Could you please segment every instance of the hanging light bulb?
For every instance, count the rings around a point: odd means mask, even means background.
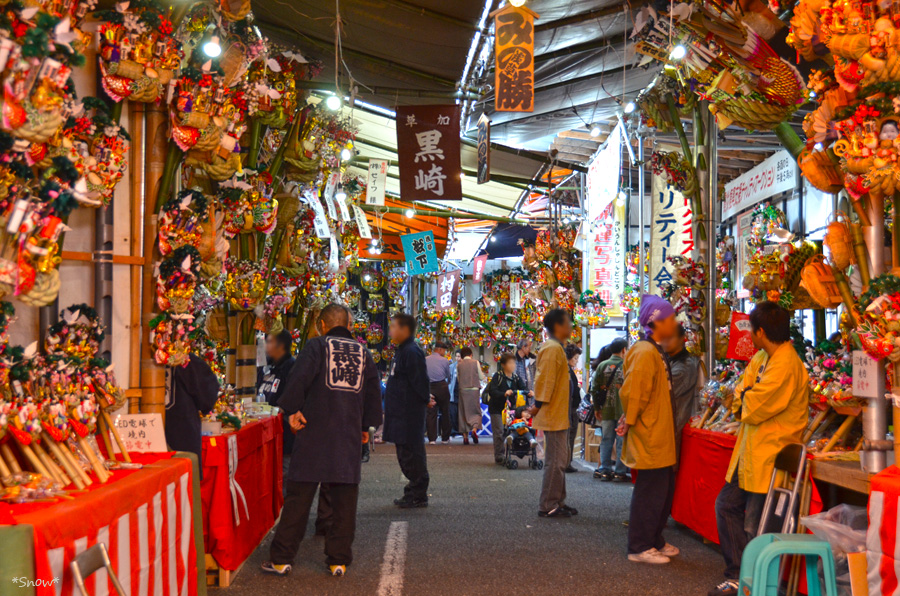
[[[524,5],[526,0],[509,0],[510,4],[515,7],[520,7]]]
[[[490,241],[491,243],[496,242],[496,236],[491,236]]]
[[[624,108],[624,112],[625,114],[629,114],[634,112],[636,108],[636,104],[632,101],[629,101]]]
[[[594,124],[590,132],[590,136],[595,138],[600,136],[602,132],[601,128],[598,125]]]
[[[363,280],[367,282],[371,280],[371,276],[370,274],[366,274],[363,276]]]
[[[353,157],[353,153],[352,152],[349,148],[346,147],[341,150],[341,154],[340,155],[342,160],[344,161],[348,161]]]
[[[673,60],[678,61],[682,60],[686,55],[687,51],[684,45],[678,43],[672,50],[669,57]]]
[[[413,218],[415,215],[415,210],[411,208],[407,208],[404,214],[406,218]]]
[[[378,246],[377,241],[373,241],[372,245],[369,251],[371,253],[369,254],[378,255],[382,253],[381,248]]]
[[[626,193],[622,191],[621,191],[617,194],[616,201],[617,205],[621,206],[625,205],[627,197]]]
[[[562,219],[562,223],[567,226],[570,222],[571,221],[569,217],[567,216]]]
[[[340,201],[345,201],[347,198],[347,194],[344,189],[342,184],[339,184],[335,194],[335,198]]]
[[[201,47],[205,55],[211,58],[215,58],[221,56],[222,50],[219,37],[217,35],[213,35],[208,42],[207,42]]]
[[[326,100],[326,106],[329,110],[334,111],[341,109],[342,101],[339,95],[330,95]]]

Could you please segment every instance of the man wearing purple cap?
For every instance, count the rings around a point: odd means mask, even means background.
[[[638,472],[632,498],[628,539],[628,557],[629,561],[656,564],[668,563],[670,558],[679,554],[679,549],[665,542],[662,535],[671,509],[674,490],[674,466],[676,462],[673,411],[671,400],[671,374],[666,354],[659,344],[664,344],[676,333],[678,325],[673,307],[665,300],[656,296],[644,295],[640,306],[639,321],[645,333],[645,339],[638,342],[627,352],[624,364],[624,383],[620,391],[620,396],[625,413],[617,432],[625,437],[623,452],[624,463]]]

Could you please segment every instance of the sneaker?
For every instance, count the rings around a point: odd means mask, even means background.
[[[739,585],[737,580],[726,580],[708,592],[708,596],[737,596]]]
[[[612,481],[618,483],[624,483],[629,482],[629,477],[625,474],[614,474],[611,478]]]
[[[670,562],[669,558],[663,555],[656,549],[653,548],[638,554],[628,554],[628,561],[651,564],[666,564]]]
[[[568,465],[564,471],[567,474],[574,473],[578,472],[576,468],[570,464],[571,465]]]
[[[346,565],[330,565],[329,568],[332,576],[339,577],[346,575]]]
[[[664,556],[671,558],[680,555],[680,549],[673,545],[666,543],[664,547],[658,551]]]
[[[398,507],[402,509],[423,508],[428,506],[428,499],[416,499],[402,498],[400,499],[395,499],[394,504]]]
[[[537,516],[544,518],[554,518],[558,517],[567,518],[572,517],[572,512],[564,507],[557,507],[549,511],[539,511]]]
[[[368,463],[370,460],[370,453],[367,451],[362,454],[361,461],[363,463]]]
[[[595,477],[600,479],[600,481],[605,482],[610,482],[613,478],[613,474],[609,471],[604,471],[599,473],[599,476],[595,471]]]
[[[432,440],[433,441],[429,441],[429,445],[436,445],[436,441]]]
[[[567,505],[562,505],[561,508],[569,512],[571,516],[575,516],[578,515],[578,510],[575,508],[571,507]]]
[[[267,573],[279,575],[283,576],[289,574],[292,568],[290,564],[282,564],[284,565],[275,564],[269,561],[263,563],[261,567],[262,571]]]

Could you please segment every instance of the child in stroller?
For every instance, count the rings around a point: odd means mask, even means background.
[[[508,469],[518,469],[518,462],[514,457],[520,459],[529,458],[529,466],[533,469],[539,470],[543,468],[543,461],[537,458],[537,443],[531,430],[530,416],[525,411],[525,407],[521,406],[514,409],[507,409],[505,416],[507,424],[504,430],[506,447],[505,458],[505,464]]]

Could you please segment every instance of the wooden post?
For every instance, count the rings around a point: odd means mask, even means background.
[[[145,176],[143,210],[143,253],[145,262],[142,267],[142,301],[141,366],[140,380],[141,390],[141,412],[165,414],[165,369],[155,362],[151,348],[149,323],[155,315],[155,302],[154,263],[159,256],[156,249],[158,228],[155,213],[160,180],[163,174],[168,150],[168,120],[165,107],[149,104],[146,106],[145,151]]]
[[[131,158],[130,183],[131,206],[130,219],[130,254],[134,257],[142,256],[142,232],[144,215],[143,211],[145,194],[144,164],[145,154],[145,104],[141,102],[129,102],[130,112]],[[129,326],[131,335],[129,389],[138,389],[141,385],[141,361],[143,333],[141,315],[143,301],[141,293],[142,269],[137,267],[130,267],[131,297],[131,306]],[[131,402],[127,411],[136,413],[139,409],[139,397],[133,410]]]

